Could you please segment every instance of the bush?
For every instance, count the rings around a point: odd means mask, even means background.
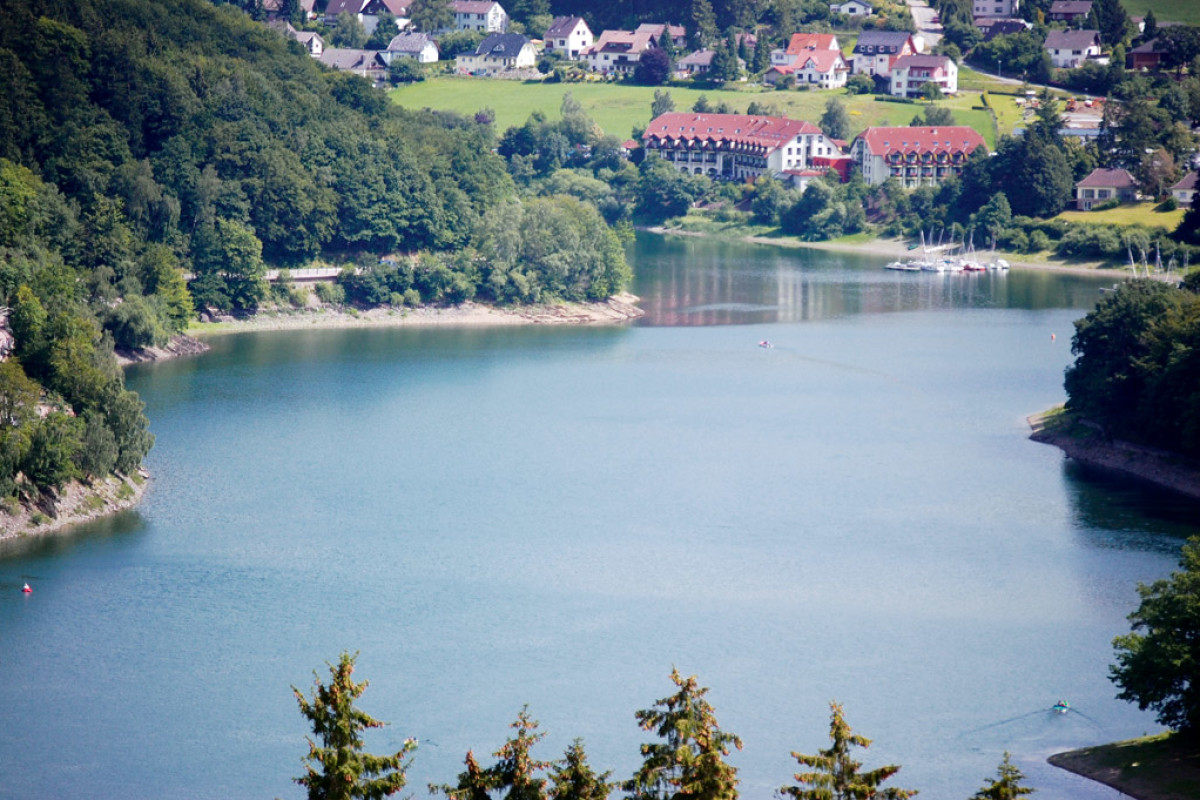
[[[319,282],[314,285],[315,293],[319,300],[328,305],[340,306],[345,303],[346,296],[345,289],[340,285],[335,283]]]
[[[1177,210],[1178,206],[1178,202],[1175,197],[1169,197],[1157,206],[1155,207],[1155,211],[1162,212],[1171,212]]]

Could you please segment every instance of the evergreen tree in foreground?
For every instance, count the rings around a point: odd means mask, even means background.
[[[997,771],[997,778],[972,796],[971,800],[1014,800],[1034,792],[1034,788],[1023,786],[1021,782],[1025,776],[1016,766],[1012,764],[1010,754],[1006,751]]]
[[[377,756],[363,752],[364,743],[361,734],[365,729],[382,727],[385,723],[378,721],[355,707],[354,703],[362,694],[369,682],[355,683],[352,677],[356,655],[343,652],[337,665],[329,664],[330,681],[324,685],[315,671],[313,695],[311,701],[296,687],[292,687],[302,713],[311,723],[318,742],[310,738],[305,777],[293,779],[307,788],[309,800],[349,800],[353,798],[381,798],[400,792],[406,784],[407,757],[417,746],[415,739],[406,740],[401,750],[390,756]]]
[[[796,752],[791,753],[802,766],[811,768],[812,772],[798,773],[794,776],[799,785],[780,787],[780,793],[800,800],[872,800],[879,797],[888,800],[904,800],[918,793],[914,790],[894,788],[881,789],[880,785],[898,772],[901,766],[889,765],[865,772],[861,771],[862,763],[853,759],[849,753],[852,746],[867,748],[872,741],[860,735],[853,734],[849,725],[845,722],[842,707],[834,701],[831,705],[830,748],[820,751],[818,755],[806,755]]]
[[[550,786],[547,795],[551,800],[606,800],[613,788],[607,779],[611,773],[607,771],[597,775],[588,764],[582,739],[576,738],[565,753],[563,760],[555,763],[549,777]]]
[[[635,712],[642,729],[656,732],[664,743],[647,743],[640,747],[645,762],[624,788],[636,800],[669,800],[685,797],[689,800],[734,800],[737,796],[737,769],[723,761],[731,746],[742,749],[742,739],[719,729],[713,707],[703,698],[709,688],[699,686],[695,675],[684,679],[677,669],[672,669],[671,678],[680,691],[657,701],[653,708]]]

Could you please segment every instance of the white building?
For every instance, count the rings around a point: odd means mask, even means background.
[[[934,55],[911,55],[898,58],[892,66],[890,77],[890,95],[902,97],[918,97],[924,94],[926,84],[933,83],[937,85],[943,94],[952,95],[957,93],[958,66],[948,56]]]
[[[1013,18],[1017,16],[1021,0],[973,0],[972,7],[973,18],[985,17]]]
[[[532,67],[536,64],[537,52],[531,41],[521,34],[495,33],[486,37],[473,53],[456,56],[456,70],[461,74],[484,75],[494,75]]]
[[[944,126],[940,127],[873,127],[867,129],[855,139],[850,148],[851,159],[858,167],[866,183],[877,186],[893,178],[907,188],[925,185],[937,185],[949,177],[960,176],[970,154],[978,147],[987,148],[983,137],[974,129],[964,126]]]
[[[509,18],[504,9],[495,0],[453,0],[450,4],[455,16],[454,30],[463,30],[480,31],[490,33],[502,33],[507,30]]]
[[[1057,68],[1074,69],[1090,58],[1098,58],[1101,54],[1101,40],[1097,30],[1052,30],[1047,35],[1044,48],[1050,55],[1053,66]]]
[[[386,49],[381,54],[390,66],[391,62],[397,58],[412,58],[422,64],[435,63],[439,60],[439,50],[431,35],[424,33],[402,33],[393,38]]]
[[[679,171],[733,180],[751,180],[765,174],[778,178],[788,171],[810,169],[813,158],[840,155],[838,148],[812,123],[784,118],[733,114],[699,114],[692,112],[670,112],[653,119],[642,136],[648,157],[661,157]]]
[[[544,35],[544,48],[546,52],[556,53],[562,57],[571,60],[578,60],[583,52],[594,44],[594,36],[587,24],[581,17],[556,17]]]
[[[838,13],[853,17],[863,17],[870,16],[874,13],[874,9],[870,2],[866,0],[847,0],[841,3],[830,4],[829,8],[831,13]]]
[[[866,30],[861,33],[852,52],[852,69],[855,74],[890,76],[892,66],[899,57],[920,53],[919,49],[911,34],[903,32],[872,30]]]

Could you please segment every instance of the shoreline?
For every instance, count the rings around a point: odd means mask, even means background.
[[[132,476],[111,475],[90,485],[77,481],[70,482],[58,493],[53,505],[20,503],[14,511],[7,507],[0,515],[0,544],[15,540],[63,533],[76,524],[89,522],[133,508],[140,503],[150,483],[150,474],[143,468],[139,468]]]
[[[657,235],[694,237],[733,241],[792,249],[798,248],[881,256],[890,259],[909,257],[916,251],[910,251],[906,242],[896,239],[876,238],[863,242],[820,241],[814,242],[804,241],[790,237],[776,237],[752,235],[723,235],[719,233],[671,229],[660,226],[638,228]],[[996,255],[1007,260],[1011,268],[1108,277],[1123,279],[1131,277],[1124,266],[1118,267],[1105,266],[1104,262],[1087,262],[1071,263],[1046,259],[1030,260],[1027,255],[1009,253],[997,250]]]
[[[1195,788],[1200,786],[1200,758],[1173,733],[1164,733],[1057,753],[1046,758],[1050,765],[1111,788],[1138,800],[1183,800],[1196,797]]]
[[[1026,418],[1031,430],[1029,438],[1034,441],[1058,447],[1069,458],[1084,466],[1132,478],[1200,501],[1200,464],[1182,455],[1125,441],[1109,439],[1096,429],[1066,416],[1059,407]]]

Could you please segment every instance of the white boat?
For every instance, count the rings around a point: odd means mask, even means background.
[[[921,267],[920,262],[912,261],[901,261],[897,260],[889,263],[884,266],[885,269],[897,271],[920,271]]]
[[[994,257],[985,265],[988,270],[1008,270],[1011,266],[1004,258]]]

